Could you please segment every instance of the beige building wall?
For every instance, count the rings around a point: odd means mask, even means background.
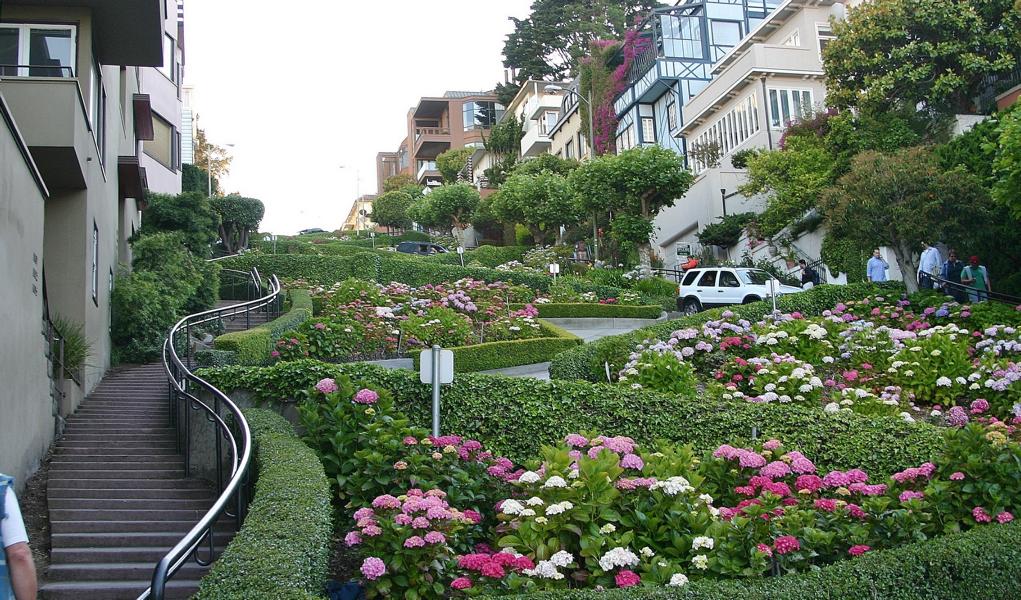
[[[14,476],[19,489],[24,485],[26,476],[34,471],[54,435],[53,405],[47,371],[46,346],[43,330],[42,268],[44,207],[46,200],[45,189],[0,92],[0,186],[0,282],[0,322],[4,322],[4,341],[0,345],[0,362],[4,375],[0,389],[0,472]]]

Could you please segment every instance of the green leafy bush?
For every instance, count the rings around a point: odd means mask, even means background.
[[[605,362],[610,361],[611,370],[619,370],[627,361],[630,354],[640,342],[646,339],[667,339],[672,331],[687,327],[699,327],[707,321],[719,319],[724,311],[729,310],[735,314],[735,318],[742,318],[755,322],[771,312],[772,304],[762,301],[750,304],[710,310],[691,316],[665,322],[618,336],[609,336],[557,356],[551,364],[550,375],[555,379],[578,379],[592,381],[605,381]],[[853,284],[845,286],[822,285],[806,291],[781,297],[776,304],[784,313],[797,311],[807,316],[818,315],[842,301],[863,298],[880,293],[896,293],[904,289],[899,284],[889,283],[878,286],[870,284]]]
[[[62,358],[65,369],[74,372],[82,368],[86,363],[92,349],[91,343],[84,334],[84,326],[76,321],[57,315],[51,319],[56,336],[63,340],[63,349],[54,344],[50,349],[51,353],[56,357],[62,352]]]
[[[548,323],[542,323],[544,337],[488,342],[467,346],[460,346],[445,348],[454,352],[454,364],[455,372],[462,373],[511,367],[545,362],[550,360],[559,353],[584,343],[580,338],[560,328]],[[415,369],[419,368],[421,351],[413,354]]]
[[[118,362],[147,362],[157,357],[167,332],[176,320],[180,307],[179,300],[168,293],[159,276],[153,272],[140,271],[119,277],[111,294],[111,338],[115,346]]]
[[[313,451],[298,439],[290,423],[271,411],[262,409],[248,409],[244,414],[251,427],[254,447],[255,491],[243,526],[201,582],[196,598],[206,600],[242,598],[315,598],[324,592],[332,549],[333,527],[329,485],[321,463]]]
[[[812,455],[820,470],[863,468],[882,478],[905,467],[927,461],[943,446],[942,429],[923,423],[908,424],[898,417],[871,417],[845,412],[829,415],[814,406],[721,403],[706,397],[676,397],[618,386],[562,381],[544,381],[467,373],[456,376],[453,384],[444,387],[441,410],[443,432],[469,433],[492,450],[520,462],[535,456],[543,444],[553,445],[574,431],[597,431],[629,436],[642,444],[661,439],[692,445],[699,454],[724,444],[744,444],[750,441],[754,429],[759,436],[775,437]],[[201,376],[224,391],[248,389],[259,402],[307,398],[307,390],[324,377],[348,376],[392,391],[398,410],[408,416],[414,426],[427,426],[431,421],[431,386],[420,383],[417,371],[391,370],[362,362],[338,365],[302,360],[262,368],[234,366],[200,371]]]
[[[219,336],[214,341],[214,348],[217,350],[233,352],[238,365],[259,365],[268,363],[274,342],[284,333],[300,325],[312,316],[312,300],[308,291],[295,289],[288,292],[291,303],[290,310],[276,319],[258,327]]]
[[[218,367],[238,364],[237,354],[233,351],[225,350],[208,349],[206,350],[200,350],[195,353],[195,359],[197,364],[201,367]]]

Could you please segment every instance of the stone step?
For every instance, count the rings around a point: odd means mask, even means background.
[[[152,500],[163,499],[207,499],[210,506],[214,497],[211,489],[207,488],[168,488],[164,489],[152,488],[52,488],[47,489],[48,499],[108,499],[112,498],[127,499],[148,499]]]
[[[61,489],[108,489],[112,490],[127,489],[210,489],[210,484],[196,479],[125,479],[121,478],[95,479],[69,476],[65,478],[55,479],[51,477],[48,486],[48,490]]]
[[[131,498],[117,497],[115,498],[50,498],[48,502],[50,509],[72,509],[147,510],[151,509],[166,510],[180,510],[185,509],[208,510],[212,503],[206,498]]]
[[[51,521],[51,532],[55,534],[76,533],[105,533],[128,532],[178,532],[181,537],[195,526],[197,521],[184,520],[176,521],[136,521],[117,520],[113,521]],[[233,532],[235,528],[234,522],[227,517],[222,524],[215,525],[214,530],[220,532]]]
[[[156,436],[147,434],[127,433],[117,435],[116,438],[117,443],[134,441],[143,442],[173,440],[173,434]],[[111,440],[112,436],[107,433],[66,433],[62,439],[66,441],[98,441]]]
[[[51,468],[50,479],[59,478],[61,475],[76,479],[166,479],[185,478],[185,473],[182,465],[179,469],[140,469],[136,470],[120,469],[70,469],[58,471]]]
[[[156,546],[165,547],[164,553],[179,542],[183,536],[182,532],[150,531],[140,532],[84,533],[71,533],[51,534],[52,548],[131,548]],[[214,531],[214,545],[225,546],[233,536],[232,532]],[[196,515],[194,523],[197,523],[200,517]]]
[[[112,461],[122,457],[134,457],[139,460],[146,460],[146,457],[156,457],[179,456],[173,443],[166,443],[161,447],[143,447],[137,448],[138,454],[129,454],[130,450],[118,446],[108,447],[66,446],[57,446],[55,456],[75,457],[79,456],[92,458],[109,457]]]
[[[149,579],[135,581],[80,581],[47,583],[41,590],[41,597],[46,600],[135,600],[150,584]],[[190,598],[198,591],[198,581],[187,579],[178,580],[173,578],[167,583],[165,598],[172,599],[183,599]]]
[[[183,457],[174,452],[172,448],[168,448],[161,454],[149,448],[141,449],[139,454],[124,454],[124,450],[113,447],[107,453],[97,452],[76,452],[68,453],[61,450],[56,452],[53,458],[53,463],[72,464],[81,464],[85,462],[104,462],[115,463],[119,466],[125,463],[169,463],[175,461],[179,464],[183,464]],[[121,453],[113,453],[118,451]]]
[[[151,579],[156,563],[142,562],[133,562],[125,563],[113,562],[111,563],[95,563],[54,565],[49,568],[47,574],[47,579],[54,582],[65,581],[132,581],[147,582]],[[192,560],[182,565],[171,581],[181,580],[199,580],[209,568],[199,565]],[[143,590],[149,583],[145,583],[142,587]]]
[[[111,450],[123,452],[137,450],[142,451],[149,449],[157,449],[161,450],[177,448],[176,439],[168,439],[154,440],[150,442],[135,440],[118,440],[114,441],[97,439],[79,440],[69,440],[63,439],[56,444],[56,448],[60,450],[66,449],[81,450],[90,449],[94,451]]]

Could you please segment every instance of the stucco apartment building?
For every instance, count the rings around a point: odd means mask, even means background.
[[[163,0],[5,0],[0,28],[0,247],[3,259],[0,263],[0,316],[6,327],[0,360],[0,471],[17,477],[20,485],[41,459],[59,426],[59,416],[68,414],[98,382],[110,365],[110,295],[119,265],[131,263],[127,240],[140,224],[147,179],[145,144],[155,141],[153,108],[143,68],[163,65],[165,32],[171,29]],[[58,315],[82,324],[92,350],[77,382],[64,380],[63,372],[53,376],[44,335],[46,318]]]
[[[381,152],[377,154],[377,192],[381,193],[383,181],[393,174],[402,173],[412,176],[419,184],[442,183],[442,176],[436,167],[435,158],[447,150],[465,147],[482,147],[484,133],[503,117],[504,109],[491,92],[449,91],[438,97],[422,97],[416,106],[407,112],[407,135],[396,152]]]

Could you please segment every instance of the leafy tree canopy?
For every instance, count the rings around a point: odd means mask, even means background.
[[[385,179],[383,183],[383,188],[380,193],[396,191],[406,186],[417,185],[416,179],[412,176],[404,173],[399,173]]]
[[[264,213],[264,205],[260,200],[241,196],[236,194],[226,196],[214,197],[211,202],[213,209],[220,215],[220,239],[224,247],[230,254],[248,247],[248,240],[250,232],[257,231]]]
[[[526,226],[532,234],[537,244],[543,245],[551,232],[556,235],[558,244],[563,240],[559,228],[576,224],[582,217],[580,206],[564,176],[551,170],[543,170],[533,173],[522,172],[511,175],[494,196],[493,210],[503,221],[518,222]]]
[[[232,158],[226,148],[210,143],[207,138],[204,130],[196,128],[193,164],[204,170],[208,169],[212,173],[214,193],[218,188],[218,180],[225,176],[229,171]]]
[[[545,172],[552,173],[564,177],[568,176],[572,171],[578,167],[580,163],[576,160],[572,159],[565,159],[552,154],[545,153],[519,163],[514,169],[511,175],[534,175]]]
[[[588,53],[591,42],[596,39],[613,38],[621,39],[628,28],[634,24],[635,17],[662,4],[654,0],[535,0],[531,6],[531,14],[525,19],[511,18],[516,29],[507,36],[504,47],[504,66],[516,68],[518,83],[530,79],[565,79],[577,71],[578,61]]]
[[[410,229],[412,220],[408,214],[408,210],[417,195],[410,194],[403,190],[394,190],[383,194],[375,199],[373,203],[372,220],[377,224],[392,228],[403,229]]]
[[[189,192],[177,196],[147,192],[146,196],[148,207],[146,208],[139,235],[143,236],[161,232],[179,232],[187,247],[194,255],[201,257],[208,257],[210,253],[210,245],[217,240],[220,217],[213,209],[208,198],[203,193]]]
[[[999,137],[995,146],[995,159],[993,165],[993,173],[996,179],[992,192],[994,199],[1009,210],[1015,218],[1021,218],[1021,109],[1015,105],[1014,109],[1006,113],[999,122]]]
[[[866,151],[852,159],[850,170],[821,196],[820,206],[834,239],[853,240],[876,247],[885,246],[892,248],[902,273],[908,274],[904,283],[912,292],[917,286],[913,276],[917,269],[917,256],[923,241],[941,240],[948,243],[966,246],[972,243],[989,217],[988,195],[976,177],[962,168],[944,170],[937,156],[928,147],[912,147],[889,153]]]
[[[211,183],[213,196],[219,194],[219,185],[218,181],[209,179],[205,169],[195,165],[186,163],[182,165],[182,192],[196,192],[206,196]]]
[[[446,182],[451,183],[456,182],[459,173],[465,166],[469,157],[474,153],[474,148],[468,147],[462,147],[448,150],[438,155],[436,159],[437,168],[440,172]]]
[[[982,90],[986,76],[1007,73],[1015,69],[1021,56],[1021,14],[1016,9],[1014,0],[885,0],[864,3],[849,11],[847,20],[833,25],[836,38],[825,48],[824,61],[828,89],[827,102],[838,108],[852,107],[880,110],[921,105],[931,114],[973,112],[973,100]]]
[[[470,224],[472,216],[478,205],[480,198],[478,191],[472,186],[463,183],[445,185],[434,188],[430,193],[415,201],[410,208],[410,215],[413,220],[428,227],[445,228],[456,228],[461,231]]]

